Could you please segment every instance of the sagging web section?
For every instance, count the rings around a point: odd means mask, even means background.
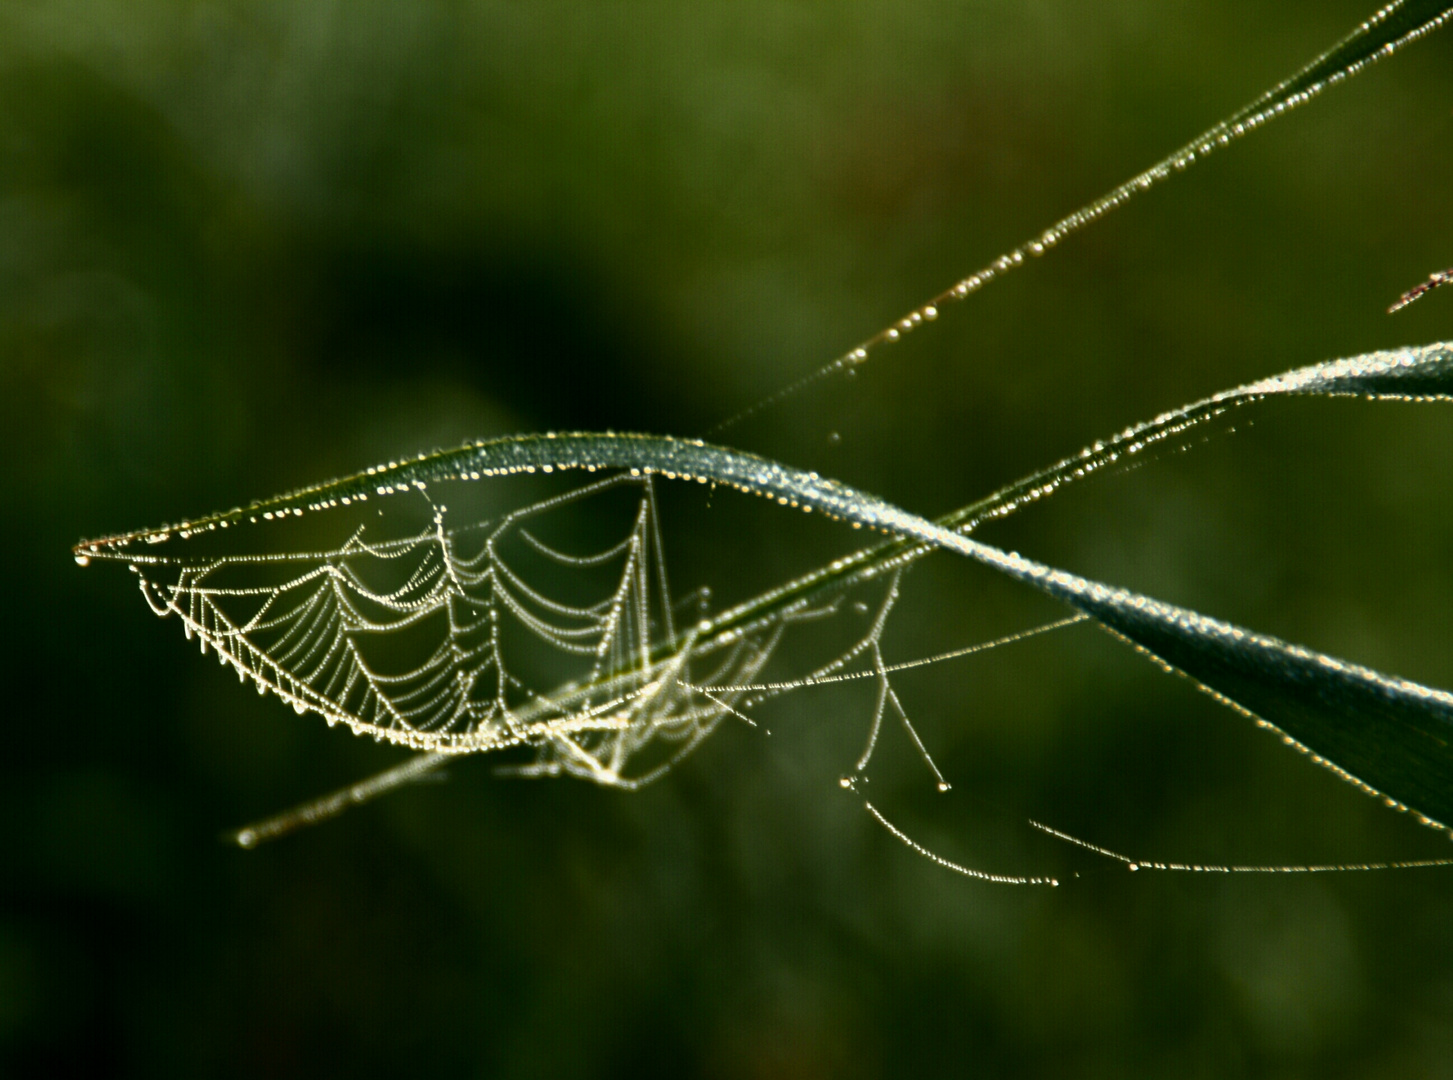
[[[541,500],[489,522],[451,513],[419,482],[410,494],[393,497],[388,517],[359,521],[337,547],[297,552],[175,557],[131,555],[131,565],[154,612],[180,617],[187,634],[263,693],[274,693],[296,710],[409,749],[450,755],[534,747],[535,761],[521,771],[536,775],[568,774],[625,787],[647,781],[697,744],[742,700],[731,684],[753,679],[773,649],[774,633],[749,636],[708,658],[696,656],[675,625],[661,544],[654,487],[648,478],[611,478]],[[539,535],[535,526],[571,504],[607,501],[631,488],[624,536],[583,554],[565,550]],[[413,499],[424,520],[417,532],[386,537],[399,501]],[[665,759],[633,772],[645,751],[658,743],[671,748]],[[709,664],[702,681],[723,687],[711,695],[692,689],[689,672]]]
[[[667,574],[656,489],[651,476],[618,475],[539,500],[489,521],[449,510],[423,482],[392,498],[389,512],[361,510],[338,546],[287,551],[296,542],[276,531],[303,525],[284,513],[255,523],[281,551],[261,554],[191,552],[201,540],[169,540],[188,549],[187,555],[128,553],[127,558],[154,613],[179,617],[187,636],[262,692],[360,734],[438,756],[533,748],[533,760],[510,771],[527,776],[569,775],[629,789],[659,777],[730,717],[751,723],[751,711],[769,698],[824,682],[870,677],[880,682],[869,744],[857,768],[865,769],[886,711],[894,712],[946,789],[890,684],[880,644],[902,569],[890,575],[865,630],[850,646],[797,679],[759,681],[789,628],[857,607],[841,595],[789,603],[729,636],[697,641],[699,595],[674,603]],[[616,518],[623,530],[607,542],[584,549],[553,539],[550,520],[571,507],[593,522]],[[418,529],[397,536],[400,501],[412,501]]]

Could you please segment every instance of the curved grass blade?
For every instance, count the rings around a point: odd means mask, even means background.
[[[1392,677],[1125,590],[1080,577],[972,539],[965,534],[981,519],[1006,513],[1054,488],[1236,406],[1277,395],[1351,395],[1400,400],[1449,400],[1453,395],[1453,344],[1439,344],[1372,354],[1307,367],[1213,396],[1157,418],[935,523],[846,485],[760,457],[691,440],[649,435],[555,434],[495,440],[370,470],[366,473],[197,521],[78,545],[76,558],[146,559],[132,546],[197,535],[251,517],[325,509],[345,498],[388,494],[442,480],[477,479],[538,471],[622,469],[637,474],[715,483],[890,534],[901,541],[866,550],[695,626],[683,644],[662,651],[707,647],[816,594],[939,550],[963,554],[1070,605],[1239,711],[1256,718],[1343,778],[1442,829],[1453,819],[1453,694]]]

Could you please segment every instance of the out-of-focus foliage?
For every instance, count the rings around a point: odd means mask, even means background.
[[[852,344],[953,279],[1177,145],[1325,48],[1368,14],[1366,2],[1076,5],[1058,0],[970,4],[14,3],[0,14],[0,563],[8,579],[4,807],[12,826],[0,915],[0,1061],[20,1075],[69,1064],[139,1075],[366,1073],[884,1075],[931,1069],[1011,1075],[1434,1075],[1453,1055],[1453,971],[1441,873],[1222,881],[1101,872],[1051,894],[973,886],[910,857],[836,790],[862,739],[864,702],[848,695],[795,696],[765,717],[773,735],[728,727],[664,782],[638,794],[496,780],[482,764],[251,856],[215,844],[219,830],[397,759],[255,698],[149,618],[124,575],[76,570],[67,547],[81,537],[204,512],[463,438],[562,427],[697,433]],[[1449,335],[1443,291],[1389,320],[1386,305],[1448,259],[1453,240],[1453,37],[1438,35],[1126,209],[844,380],[815,387],[720,438],[937,514],[1157,410],[1299,363]],[[873,796],[948,856],[1008,870],[1085,866],[1019,825],[1026,814],[1147,858],[1296,862],[1441,854],[1444,846],[1096,635],[1076,631],[924,674],[903,692],[955,791],[938,797],[905,747],[888,745]],[[1453,686],[1449,413],[1352,402],[1279,406],[1236,435],[1069,493],[985,536],[996,544],[1438,686]],[[884,646],[906,659],[1024,626],[1049,611],[1013,588],[944,562],[916,570]],[[701,533],[697,555],[720,568],[717,586],[783,577],[818,554],[761,528]]]

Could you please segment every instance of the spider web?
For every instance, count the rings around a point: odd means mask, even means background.
[[[187,635],[259,688],[325,720],[423,753],[411,762],[231,834],[245,848],[334,814],[418,778],[453,755],[526,747],[534,749],[534,761],[511,771],[531,776],[575,775],[608,786],[635,788],[664,774],[729,716],[753,724],[750,711],[771,697],[810,686],[870,679],[878,686],[866,747],[841,786],[857,793],[887,718],[897,719],[943,792],[950,788],[917,734],[891,680],[895,672],[987,649],[1090,618],[1087,611],[990,642],[906,663],[888,664],[881,642],[905,569],[921,549],[890,542],[861,553],[681,630],[668,580],[654,473],[635,467],[490,518],[476,509],[453,513],[430,495],[430,479],[374,486],[390,514],[356,486],[340,483],[190,523],[80,545],[77,560],[125,560],[157,615],[178,615]],[[869,618],[866,631],[802,677],[772,680],[760,677],[793,624],[830,618],[850,607]],[[1135,869],[1276,873],[1448,865],[1449,860],[1315,866],[1211,867],[1132,858],[1033,821],[1039,831]],[[993,874],[954,862],[921,845],[865,798],[864,807],[890,834],[916,853],[960,874],[993,882],[1055,885],[1054,876]],[[438,485],[497,495],[503,477],[458,468]],[[803,484],[779,489],[818,496],[826,509],[849,490],[802,475]],[[288,531],[316,523],[344,538],[340,544],[306,544]],[[857,494],[861,520],[895,520],[906,513]],[[553,519],[569,507],[581,512],[559,516],[613,537],[584,543]],[[208,551],[240,533],[253,540],[242,553]],[[959,542],[959,534],[911,517],[919,532]],[[882,590],[876,607],[844,600],[862,587]],[[180,556],[129,550],[136,543],[182,547]],[[508,441],[473,448],[508,451],[534,442]],[[255,553],[259,529],[277,553]],[[698,479],[691,473],[659,469],[668,479]]]
[[[839,596],[791,604],[726,640],[698,643],[695,622],[681,629],[666,570],[656,487],[651,477],[622,474],[531,503],[491,520],[446,508],[421,481],[372,519],[357,506],[354,520],[330,526],[343,543],[298,551],[299,539],[273,534],[274,554],[193,551],[200,541],[172,539],[189,547],[185,555],[125,554],[154,613],[179,618],[187,636],[265,694],[359,734],[441,756],[533,747],[534,760],[508,771],[527,776],[571,775],[618,787],[636,787],[663,774],[730,717],[754,724],[749,712],[769,698],[819,683],[875,678],[878,691],[868,742],[855,771],[865,770],[886,713],[896,715],[942,787],[946,788],[890,683],[880,641],[898,593],[899,569],[888,576],[874,607]],[[803,677],[767,682],[760,678],[791,625],[833,617],[849,607],[868,615],[866,631]],[[617,518],[619,531],[585,549],[551,536],[555,517],[583,503],[590,520]],[[400,502],[413,502],[415,527],[399,533]],[[271,528],[302,526],[280,511]]]

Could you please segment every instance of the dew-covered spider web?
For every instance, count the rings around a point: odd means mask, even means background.
[[[699,640],[708,589],[673,598],[666,563],[656,479],[620,474],[540,498],[490,519],[448,505],[480,484],[411,484],[385,496],[338,498],[312,512],[270,510],[231,521],[225,529],[154,533],[140,550],[97,554],[126,560],[154,613],[179,618],[187,637],[259,691],[360,734],[440,757],[523,748],[531,757],[509,771],[526,776],[568,775],[627,789],[659,777],[729,718],[750,724],[762,702],[807,687],[862,680],[877,684],[865,747],[850,776],[866,771],[886,717],[897,720],[942,789],[948,789],[890,681],[897,669],[944,661],[1084,619],[1077,615],[1003,639],[905,663],[885,661],[882,641],[904,567],[862,577],[853,587],[782,603],[730,633]],[[831,651],[797,672],[768,671],[779,647],[795,626],[852,621]],[[585,521],[590,535],[571,535],[570,524]],[[260,541],[277,550],[260,554],[249,546]]]

